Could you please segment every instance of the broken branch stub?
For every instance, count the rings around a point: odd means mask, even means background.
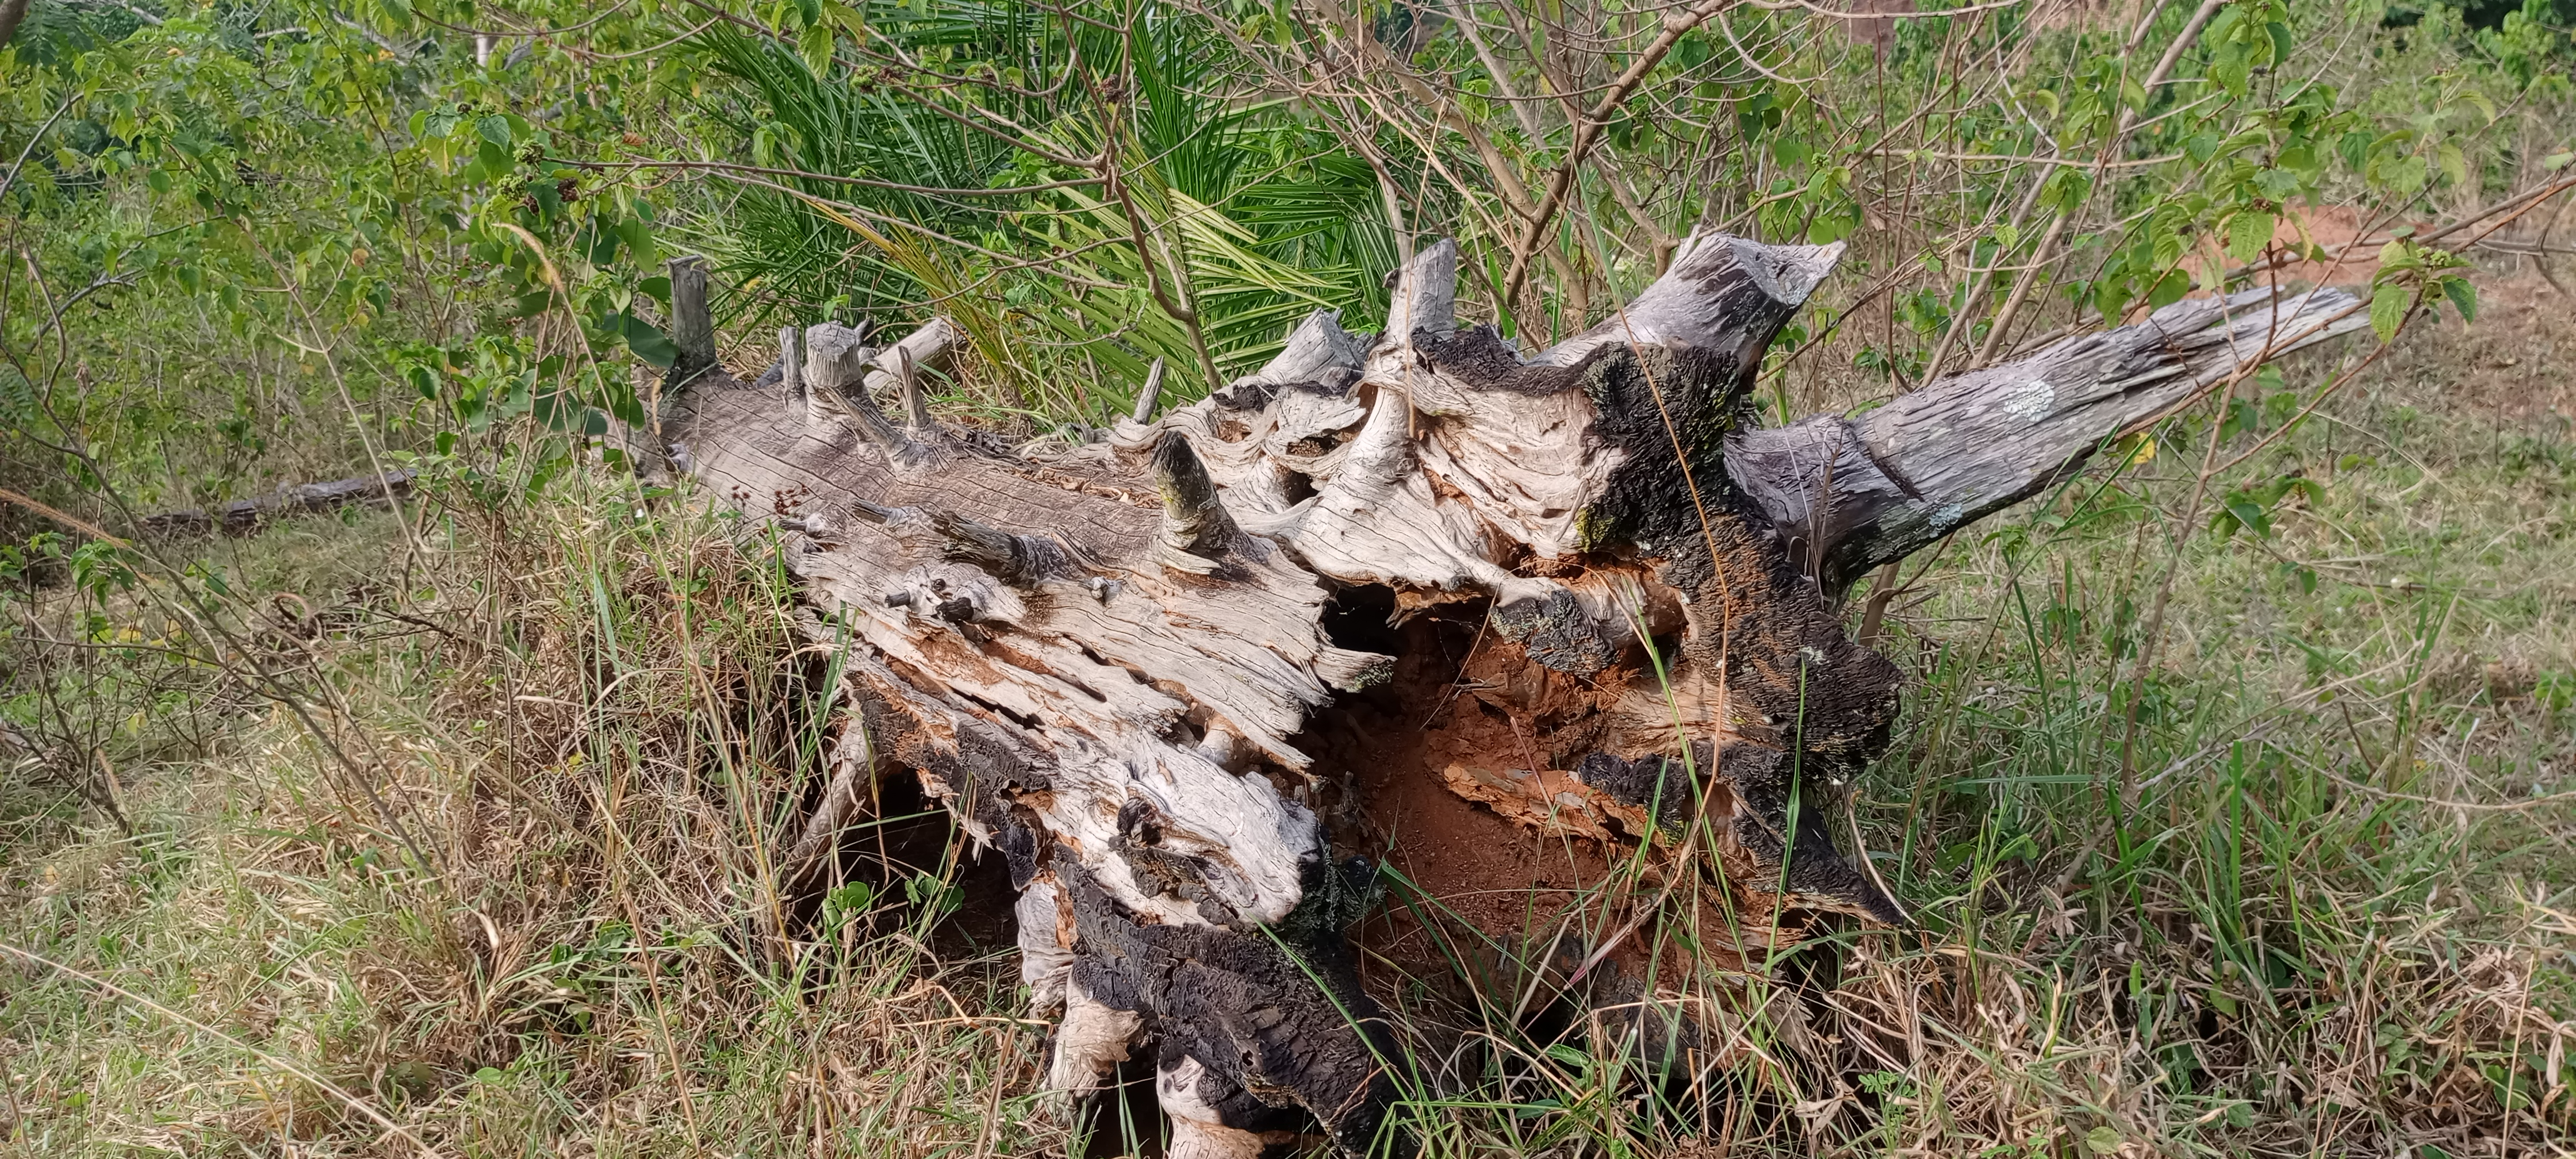
[[[1741,430],[1729,435],[1725,461],[1730,477],[1789,538],[1791,555],[1830,591],[1838,593],[1869,569],[1902,558],[1976,519],[2037,494],[2075,471],[2105,439],[2140,428],[2263,361],[2367,326],[2357,298],[2341,290],[2320,289],[2279,298],[2266,288],[2216,298],[2190,299],[2164,307],[2137,324],[2061,340],[2017,362],[1947,377],[1853,419],[1821,414],[1783,428]]]
[[[666,395],[678,393],[717,367],[717,350],[708,299],[709,265],[704,256],[684,255],[670,259],[665,265],[670,288],[673,324],[671,337],[676,353],[662,387]]]
[[[1602,867],[1642,851],[1670,892],[1745,913],[1833,911],[1902,923],[1903,911],[1833,846],[1825,805],[1882,750],[1896,706],[1897,670],[1845,636],[1830,599],[1845,578],[2026,494],[2108,438],[2271,353],[2339,331],[2326,295],[2277,306],[2244,298],[2055,346],[2021,362],[1945,379],[1868,415],[1759,431],[1747,398],[1765,349],[1840,257],[1840,246],[1771,246],[1715,234],[1691,239],[1655,284],[1595,328],[1526,359],[1494,331],[1455,324],[1456,246],[1428,246],[1396,272],[1386,331],[1355,336],[1328,310],[1303,318],[1271,363],[1200,401],[1155,414],[1150,388],[1099,451],[1033,458],[963,452],[905,387],[905,427],[887,421],[866,380],[904,370],[839,326],[808,329],[801,371],[812,410],[717,377],[689,395],[683,433],[704,486],[746,514],[846,532],[801,538],[791,563],[844,649],[854,717],[881,767],[911,769],[1011,871],[1028,978],[1045,1008],[1062,1007],[1053,1083],[1087,1090],[1133,1051],[1150,1051],[1175,1126],[1210,1148],[1313,1120],[1346,1150],[1367,1146],[1386,1118],[1388,1043],[1346,932],[1371,907],[1374,861],[1391,862],[1505,945],[1530,935],[1531,906],[1474,904],[1508,888],[1482,854],[1584,843]],[[1589,994],[1635,997],[1648,971],[1616,938],[1575,954]],[[902,340],[918,365],[945,353],[953,332],[937,321]],[[1755,947],[1796,936],[1792,920],[1745,935]],[[1368,713],[1394,714],[1401,728],[1362,727]]]

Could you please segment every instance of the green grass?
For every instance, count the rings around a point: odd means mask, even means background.
[[[1488,984],[1485,1010],[1399,999],[1405,1122],[1438,1154],[2453,1155],[2563,1151],[2572,1144],[2564,1046],[2576,1029],[2576,731],[2576,440],[2491,368],[2507,349],[2562,350],[2576,329],[2547,296],[2497,304],[2474,334],[2425,327],[2309,422],[2213,485],[2181,536],[2209,427],[2189,418],[2160,431],[2157,454],[2112,481],[2097,473],[1908,565],[1885,649],[1915,676],[1891,754],[1859,785],[1858,822],[1883,874],[1923,922],[1914,933],[1826,931],[1776,971],[1658,977],[1639,1010],[1690,1015],[1722,1049],[1672,1067],[1629,1049],[1636,1024],[1533,1030],[1513,978]],[[612,488],[499,511],[431,503],[412,537],[387,515],[293,522],[96,601],[56,587],[10,604],[5,709],[40,735],[47,688],[113,765],[125,826],[65,788],[82,770],[23,766],[0,783],[0,1155],[1002,1155],[1060,1149],[1080,1124],[1036,1094],[1046,1028],[1023,1018],[1008,941],[959,902],[977,869],[943,821],[893,818],[861,835],[851,877],[795,939],[775,933],[774,849],[807,795],[827,673],[794,646],[793,606],[760,541],[736,544],[727,525]],[[2296,470],[2322,485],[2272,505],[2268,537],[2206,529],[2221,495]],[[2168,565],[2172,595],[2145,680],[2133,664]],[[1719,941],[1725,917],[1673,914],[1657,936]],[[82,669],[36,634],[126,646]],[[2290,365],[2277,390],[2315,389],[2334,365],[2326,354]],[[1587,920],[1616,929],[1631,911],[1605,904]]]

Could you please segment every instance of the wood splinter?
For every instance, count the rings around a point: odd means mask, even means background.
[[[1166,366],[1164,358],[1158,357],[1151,364],[1144,384],[1137,395],[1131,414],[1132,421],[1141,424],[1150,422],[1158,401]]]
[[[880,352],[863,344],[861,330],[828,322],[807,329],[804,376],[810,415],[823,414],[850,424],[897,469],[917,471],[933,467],[941,456],[892,423],[865,386],[866,378]]]
[[[1014,587],[1026,588],[1073,570],[1069,553],[1050,536],[1009,533],[946,509],[922,510],[855,500],[850,503],[852,513],[865,522],[884,529],[899,542],[917,546],[915,554],[935,554],[939,560],[973,566]],[[1085,585],[1102,600],[1115,588],[1113,580]],[[799,526],[819,521],[820,517],[806,517]]]
[[[777,365],[781,375],[780,384],[785,402],[792,406],[805,403],[805,386],[803,368],[805,357],[805,333],[800,327],[788,326],[779,331],[779,361]]]
[[[929,411],[923,387],[911,350],[899,343],[892,352],[896,356],[905,407],[906,425],[916,432],[927,432],[935,429],[935,424]]]

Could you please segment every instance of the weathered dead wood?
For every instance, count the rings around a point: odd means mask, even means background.
[[[670,259],[666,264],[673,323],[670,337],[677,353],[661,388],[665,396],[673,395],[717,367],[718,355],[708,298],[710,269],[705,257],[686,255]]]
[[[1398,271],[1387,331],[1355,336],[1324,310],[1305,318],[1263,370],[1156,418],[1157,382],[1105,443],[1033,457],[990,454],[931,419],[916,376],[954,341],[937,321],[883,352],[831,323],[781,337],[781,365],[754,390],[711,374],[667,429],[706,488],[746,515],[778,520],[795,569],[841,643],[870,765],[913,770],[1012,871],[1026,975],[1043,1009],[1062,1008],[1052,1085],[1079,1093],[1136,1050],[1152,1050],[1181,1149],[1223,1155],[1311,1118],[1348,1150],[1377,1134],[1390,1093],[1374,1011],[1343,933],[1371,902],[1370,856],[1412,860],[1420,849],[1372,819],[1374,801],[1399,796],[1484,847],[1579,840],[1607,862],[1643,844],[1661,889],[1742,913],[1835,911],[1900,923],[1904,912],[1837,850],[1823,822],[1835,793],[1881,751],[1896,707],[1896,669],[1845,636],[1831,598],[1846,578],[2043,487],[2103,441],[2273,353],[2347,329],[2336,296],[2200,304],[1931,386],[1863,416],[1754,430],[1747,398],[1765,349],[1841,252],[1708,235],[1685,243],[1663,278],[1599,327],[1526,359],[1493,331],[1456,325],[1454,244],[1431,245]],[[1584,993],[1634,1000],[1640,976],[1614,942],[1574,949]],[[1414,880],[1474,893],[1504,885],[1434,859],[1406,863]],[[1329,728],[1336,715],[1393,707],[1410,730]],[[1429,642],[1442,623],[1475,625],[1463,659]],[[1745,934],[1749,946],[1795,937],[1795,917]],[[1489,912],[1490,933],[1516,938],[1512,915]]]
[[[365,476],[326,482],[287,486],[271,494],[227,503],[210,509],[191,509],[159,513],[142,518],[142,532],[148,537],[171,537],[218,532],[243,535],[280,516],[323,512],[354,504],[383,505],[409,494],[415,478],[411,471],[397,470],[378,476]]]
[[[2327,288],[2275,300],[2267,288],[2218,298],[2185,300],[2163,308],[2136,325],[2067,339],[2011,364],[1950,376],[1853,419],[1821,414],[1784,428],[1743,430],[1729,436],[1725,461],[1730,477],[1788,537],[1789,556],[1833,593],[1872,568],[1915,552],[1960,526],[2036,494],[2080,467],[2102,441],[2161,418],[2211,387],[2271,357],[2362,328],[2368,323],[2352,295]]]

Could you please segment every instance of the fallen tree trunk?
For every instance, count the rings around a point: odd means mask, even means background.
[[[280,516],[322,512],[354,504],[388,504],[410,492],[415,476],[406,469],[386,473],[317,483],[285,486],[270,494],[228,503],[209,509],[191,509],[152,514],[141,519],[141,531],[148,537],[170,537],[210,533],[245,534]]]
[[[994,454],[930,419],[913,372],[946,356],[944,324],[880,353],[835,324],[784,336],[782,365],[754,387],[709,373],[665,422],[673,460],[746,515],[775,519],[857,693],[827,810],[866,769],[908,768],[1011,868],[1027,980],[1060,1021],[1051,1084],[1089,1091],[1133,1052],[1150,1049],[1178,1155],[1256,1155],[1264,1133],[1313,1121],[1351,1151],[1378,1136],[1392,1092],[1387,1039],[1345,934],[1373,901],[1372,859],[1386,859],[1495,937],[1532,937],[1526,907],[1473,904],[1509,851],[1582,846],[1575,873],[1643,852],[1664,886],[1744,913],[1785,915],[1751,942],[1794,936],[1802,913],[1903,924],[1906,911],[1834,846],[1825,806],[1882,750],[1897,704],[1897,669],[1844,635],[1835,601],[1848,580],[2061,479],[2097,446],[2267,358],[2361,325],[2349,296],[2327,290],[2274,303],[2266,293],[2174,305],[2137,325],[2059,343],[2019,362],[1946,378],[1865,415],[1754,429],[1746,400],[1766,347],[1839,257],[1840,247],[1771,246],[1714,235],[1687,244],[1661,279],[1606,324],[1526,359],[1493,331],[1455,325],[1456,248],[1443,241],[1402,269],[1385,331],[1355,336],[1319,310],[1263,371],[1153,420],[1150,398],[1102,444],[1030,456]],[[1620,972],[1618,938],[1579,946],[1559,985]],[[1473,630],[1462,657],[1441,640],[1442,625]],[[902,399],[893,418],[867,383]]]

